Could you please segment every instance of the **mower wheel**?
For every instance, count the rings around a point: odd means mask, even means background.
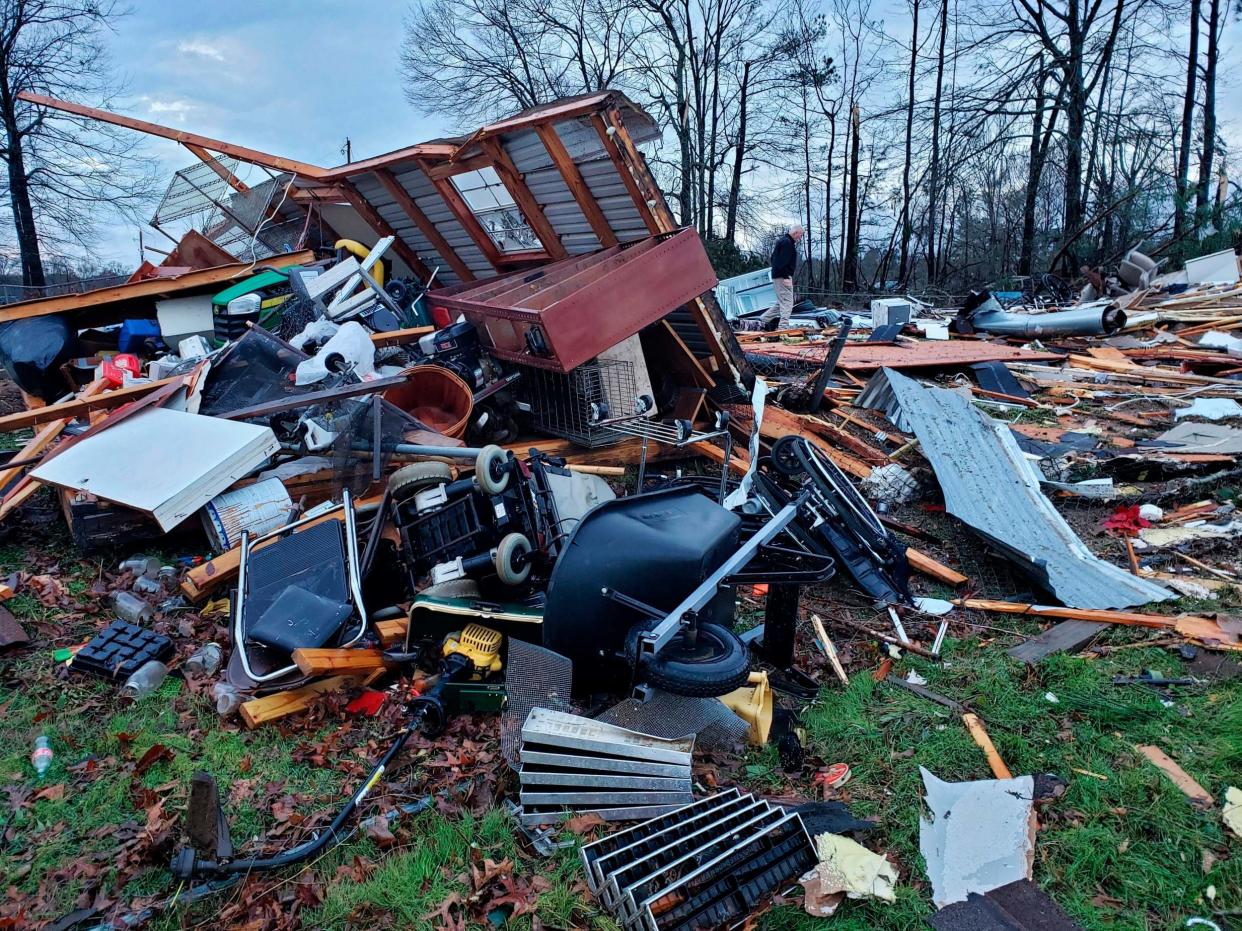
[[[402,467],[392,474],[387,485],[391,500],[398,505],[425,489],[453,481],[452,470],[447,464],[433,461],[416,463]]]
[[[772,463],[778,473],[788,477],[796,476],[805,472],[805,468],[797,454],[797,446],[804,441],[800,436],[790,434],[777,439],[772,446],[771,455]]]
[[[525,535],[518,533],[510,533],[502,538],[494,553],[493,561],[498,577],[503,584],[514,586],[522,584],[530,575],[532,564],[528,558],[532,550],[531,543]]]
[[[503,448],[496,445],[490,445],[483,448],[476,459],[475,474],[477,483],[483,492],[490,495],[494,495],[502,493],[508,485],[509,477],[507,466],[508,452]]]
[[[733,632],[718,624],[699,622],[694,646],[687,644],[684,630],[656,654],[642,659],[638,671],[638,679],[674,694],[695,697],[719,697],[747,684],[750,668],[747,648]],[[633,661],[638,660],[638,638],[655,623],[649,622],[634,627],[627,638],[625,655]]]

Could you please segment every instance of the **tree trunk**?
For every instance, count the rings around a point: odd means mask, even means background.
[[[728,197],[725,239],[732,244],[736,242],[737,212],[742,176],[743,162],[746,145],[747,109],[751,62],[747,61],[744,65],[740,90],[739,119],[731,182]]]
[[[912,234],[911,209],[911,184],[912,140],[917,62],[920,0],[912,0],[912,27],[911,50],[907,90],[904,159],[902,181],[901,235],[898,274],[898,287],[905,287],[909,273],[909,247]]]
[[[859,183],[860,115],[859,107],[856,103],[851,109],[851,124],[852,136],[850,156],[850,169],[848,210],[847,223],[848,233],[844,257],[843,285],[842,290],[850,294],[858,289],[859,255],[859,236],[860,224],[858,187]]]
[[[1021,251],[1018,266],[1018,274],[1030,276],[1033,262],[1037,196],[1043,168],[1042,150],[1043,120],[1044,115],[1046,74],[1043,69],[1041,56],[1039,77],[1037,84],[1028,162],[1028,169],[1023,211],[1023,227]]]
[[[1216,80],[1221,11],[1221,0],[1209,0],[1208,34],[1204,78],[1203,133],[1203,147],[1199,165],[1199,173],[1196,194],[1196,215],[1199,222],[1203,222],[1214,209],[1209,206],[1209,201],[1216,136]]]
[[[1084,208],[1082,196],[1083,174],[1083,145],[1086,128],[1088,101],[1083,72],[1084,38],[1076,26],[1076,19],[1071,19],[1069,29],[1069,49],[1063,66],[1065,89],[1065,104],[1067,113],[1065,143],[1066,148],[1063,232],[1063,242],[1067,242],[1080,228],[1084,219]],[[1080,264],[1075,249],[1063,249],[1067,268],[1077,269]]]
[[[805,219],[804,236],[807,266],[807,272],[806,281],[809,286],[814,280],[812,241],[811,170],[809,137],[810,131],[806,91],[804,86],[802,94],[803,100],[804,160],[804,199]]]
[[[832,196],[831,183],[835,153],[836,125],[836,111],[832,110],[829,114],[829,128],[830,134],[825,185],[825,214],[824,218],[825,240],[825,268],[823,272],[824,291],[832,291],[831,268],[831,250]]]
[[[43,287],[46,282],[24,160],[23,143],[15,117],[8,105],[3,118],[9,146],[6,158],[8,173],[11,206],[20,254],[23,285],[30,287]]]
[[[947,34],[949,0],[943,0],[940,19],[940,32],[933,108],[932,145],[931,163],[929,169],[927,256],[928,284],[934,286],[938,280],[936,245],[938,200],[939,196],[940,122]]]
[[[1198,67],[1198,43],[1200,27],[1201,0],[1191,0],[1190,11],[1190,33],[1186,84],[1183,105],[1177,167],[1177,186],[1173,234],[1174,241],[1179,241],[1184,230],[1186,209],[1190,201],[1189,173]]]

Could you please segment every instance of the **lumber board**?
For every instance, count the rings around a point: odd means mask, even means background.
[[[373,344],[377,349],[386,347],[414,342],[422,336],[434,332],[436,327],[427,325],[385,332],[372,333],[370,337]]]
[[[983,751],[994,777],[998,779],[1013,779],[1012,774],[996,749],[982,722],[976,714],[968,712],[962,715],[962,719],[973,740]]]
[[[961,586],[968,581],[968,577],[925,554],[913,548],[907,548],[906,553],[907,559],[911,567],[922,574],[955,587]]]
[[[136,282],[129,282],[111,287],[86,292],[12,304],[0,309],[0,323],[97,307],[108,304],[158,297],[193,289],[204,288],[247,277],[253,273],[253,267],[248,263],[238,263],[214,268],[191,271],[176,277],[162,277]],[[314,254],[310,249],[284,255],[273,256],[260,262],[261,266],[282,269],[292,265],[305,264],[314,261]]]
[[[375,622],[374,626],[382,647],[387,649],[404,643],[408,629],[409,623],[408,616],[389,620]]]
[[[388,668],[388,663],[378,648],[300,648],[293,651],[292,659],[302,673],[306,675],[347,674],[363,673]]]
[[[266,696],[243,703],[240,708],[241,716],[246,725],[250,728],[306,710],[319,695],[345,688],[353,681],[349,676],[336,676],[293,689]]]
[[[1049,628],[1038,635],[1008,650],[1008,655],[1028,665],[1035,665],[1047,656],[1064,651],[1076,651],[1086,646],[1108,625],[1103,623],[1080,620],[1066,620]]]
[[[1186,795],[1193,805],[1206,809],[1214,806],[1215,800],[1211,794],[1160,748],[1153,745],[1139,745],[1135,749],[1165,774],[1174,785]]]
[[[53,423],[62,420],[68,421],[99,410],[109,410],[151,393],[165,385],[181,380],[181,375],[167,378],[102,393],[85,393],[71,400],[30,410],[20,411],[0,417],[0,432],[6,432]]]

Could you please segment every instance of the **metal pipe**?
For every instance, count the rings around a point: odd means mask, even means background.
[[[1104,306],[1098,305],[1040,314],[1015,313],[986,307],[970,318],[970,323],[975,329],[998,335],[1033,337],[1108,335],[1122,329],[1126,324],[1126,313],[1114,303]]]

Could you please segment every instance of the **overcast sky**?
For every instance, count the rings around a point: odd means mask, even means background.
[[[353,4],[323,0],[172,0],[131,0],[133,13],[117,22],[111,41],[116,68],[127,78],[127,95],[117,109],[135,116],[326,167],[342,163],[345,137],[351,138],[353,158],[364,158],[460,129],[451,120],[422,117],[404,97],[398,67],[408,0],[372,0]],[[1239,147],[1238,124],[1242,118],[1235,22],[1226,28],[1218,97],[1225,135],[1233,148]],[[139,256],[137,232],[130,224],[120,224],[104,229],[97,257],[134,266]],[[160,194],[173,172],[196,161],[176,143],[148,137],[147,150],[160,161]],[[887,32],[903,40],[909,35],[905,0],[875,0],[872,11],[893,10],[884,20]],[[152,233],[151,242],[165,249],[169,244]],[[1186,45],[1183,35],[1171,37],[1177,48]],[[1237,173],[1237,154],[1230,159],[1231,173]]]
[[[355,160],[442,135],[452,126],[419,116],[405,98],[397,72],[407,0],[371,0],[356,4],[315,0],[202,0],[192,3],[158,0],[132,0],[133,14],[118,21],[111,40],[115,64],[127,81],[124,113],[326,167],[344,163],[343,144],[348,135]],[[138,264],[137,232],[128,224],[108,228],[100,245],[100,259]],[[147,150],[159,159],[163,184],[175,170],[194,163],[196,159],[176,143],[149,137]],[[169,243],[158,239],[147,240],[164,249]]]

